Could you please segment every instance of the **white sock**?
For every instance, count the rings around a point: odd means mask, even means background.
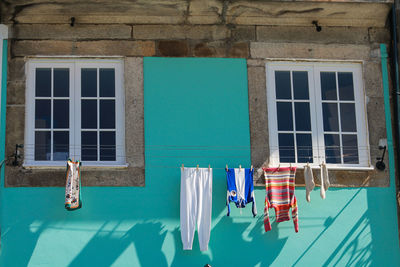
[[[330,181],[329,180],[327,167],[325,163],[322,163],[320,168],[321,184],[321,188],[320,195],[322,199],[325,199],[326,195],[326,189],[327,191],[330,185]]]
[[[304,168],[304,175],[306,190],[306,199],[309,203],[310,201],[310,192],[314,189],[315,185],[315,184],[311,167],[307,164]]]

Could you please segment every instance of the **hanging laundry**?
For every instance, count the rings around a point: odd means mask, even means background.
[[[227,184],[227,197],[226,204],[228,208],[227,216],[229,216],[231,211],[230,206],[230,202],[234,202],[237,208],[244,208],[248,203],[252,202],[252,211],[254,218],[257,214],[256,205],[254,193],[253,176],[254,170],[246,168],[230,168],[226,170]]]
[[[314,189],[315,185],[314,179],[313,177],[313,173],[310,165],[308,163],[304,168],[304,175],[306,191],[306,199],[309,203],[310,201],[310,194],[313,189]]]
[[[68,210],[74,210],[78,209],[82,207],[81,194],[81,174],[80,170],[81,162],[79,161],[75,162],[70,160],[68,160],[67,165],[67,176],[65,196],[65,208]]]
[[[181,180],[180,203],[180,217],[181,237],[184,250],[191,250],[193,241],[195,228],[197,223],[198,236],[201,251],[207,251],[210,237],[211,223],[212,197],[212,168],[187,168],[185,167],[181,169]]]
[[[295,177],[296,167],[287,167],[281,168],[263,168],[265,177],[266,189],[266,193],[264,213],[264,227],[266,232],[272,229],[269,218],[269,209],[274,207],[276,216],[276,222],[280,222],[290,220],[290,207],[292,210],[292,217],[294,224],[295,232],[298,232],[298,214],[297,201],[294,193],[295,187]]]
[[[320,195],[322,199],[325,199],[326,195],[326,189],[327,191],[330,185],[330,184],[327,167],[325,163],[322,163],[320,167],[321,184]]]

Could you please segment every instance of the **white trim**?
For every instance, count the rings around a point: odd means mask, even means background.
[[[60,97],[60,99],[69,99],[70,116],[69,123],[69,130],[70,146],[69,151],[70,157],[80,161],[81,157],[81,78],[81,68],[96,68],[98,74],[100,68],[111,68],[115,69],[115,97],[110,97],[104,98],[115,100],[115,128],[111,129],[103,129],[106,131],[115,131],[116,151],[116,161],[100,161],[100,157],[97,161],[82,161],[83,165],[88,166],[112,166],[122,167],[126,165],[125,150],[125,117],[123,79],[123,60],[119,59],[49,59],[51,58],[39,59],[35,58],[27,61],[26,100],[25,149],[25,154],[24,167],[31,168],[36,166],[40,167],[53,166],[53,167],[66,165],[64,161],[34,161],[34,154],[35,130],[34,105],[35,99],[41,99],[40,97],[36,98],[34,93],[35,87],[35,69],[39,67],[52,69],[52,78],[53,76],[54,68],[68,68],[70,71],[70,92],[69,97]],[[99,133],[103,130],[99,128],[100,123],[98,114],[98,125],[97,129],[92,129]],[[100,154],[99,137],[96,143]],[[101,97],[97,95],[96,99],[99,105]],[[97,75],[98,80],[97,83],[98,91],[100,86],[99,81],[99,75]],[[56,129],[50,128],[52,132]],[[53,96],[47,99],[53,99]]]
[[[354,94],[354,101],[341,101],[338,99],[332,102],[339,103],[351,103],[355,105],[357,131],[351,134],[357,135],[359,164],[327,164],[330,169],[373,169],[370,159],[368,133],[366,114],[366,108],[364,86],[362,79],[362,63],[351,63],[347,62],[343,63],[332,62],[326,61],[322,62],[311,60],[307,60],[310,62],[300,62],[295,60],[291,61],[275,61],[266,63],[268,118],[270,154],[270,164],[274,166],[280,164],[279,155],[278,132],[276,103],[281,101],[276,99],[275,92],[275,71],[290,71],[292,77],[292,71],[307,71],[309,83],[310,112],[312,133],[313,157],[313,166],[317,166],[325,160],[324,135],[322,111],[322,102],[326,101],[321,99],[320,80],[320,71],[331,71],[336,73],[341,72],[349,72],[353,73]],[[294,139],[296,139],[295,118],[293,114],[293,131],[288,131],[294,134]],[[301,167],[305,165],[304,163],[292,163],[293,166]],[[294,103],[298,101],[293,99],[293,91],[291,100],[286,101],[290,103]],[[339,137],[343,133],[339,127]],[[340,113],[338,113],[339,126],[340,126]],[[289,166],[289,163],[282,163],[281,165],[285,164]]]

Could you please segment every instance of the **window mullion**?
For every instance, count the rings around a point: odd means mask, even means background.
[[[315,138],[316,142],[316,152],[317,150],[316,164],[321,164],[325,156],[325,150],[323,125],[322,110],[321,82],[320,81],[320,72],[316,64],[312,65],[313,83],[313,87],[314,87],[311,91],[313,96],[310,100],[315,111],[315,119],[314,126],[317,131],[313,130],[316,134]]]

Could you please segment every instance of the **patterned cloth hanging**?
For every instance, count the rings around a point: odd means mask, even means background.
[[[68,160],[67,164],[67,168],[65,198],[65,208],[68,210],[74,210],[78,209],[82,207],[81,193],[80,188],[81,190],[81,174],[80,170],[81,162],[79,161],[75,162],[71,160]]]
[[[294,193],[295,185],[295,177],[296,167],[285,167],[279,168],[263,168],[265,177],[266,189],[266,195],[264,213],[264,222],[265,232],[271,230],[271,226],[269,218],[269,209],[274,207],[276,216],[276,222],[286,221],[290,220],[290,207],[292,210],[292,217],[294,224],[295,232],[298,232],[298,214],[297,201]]]

